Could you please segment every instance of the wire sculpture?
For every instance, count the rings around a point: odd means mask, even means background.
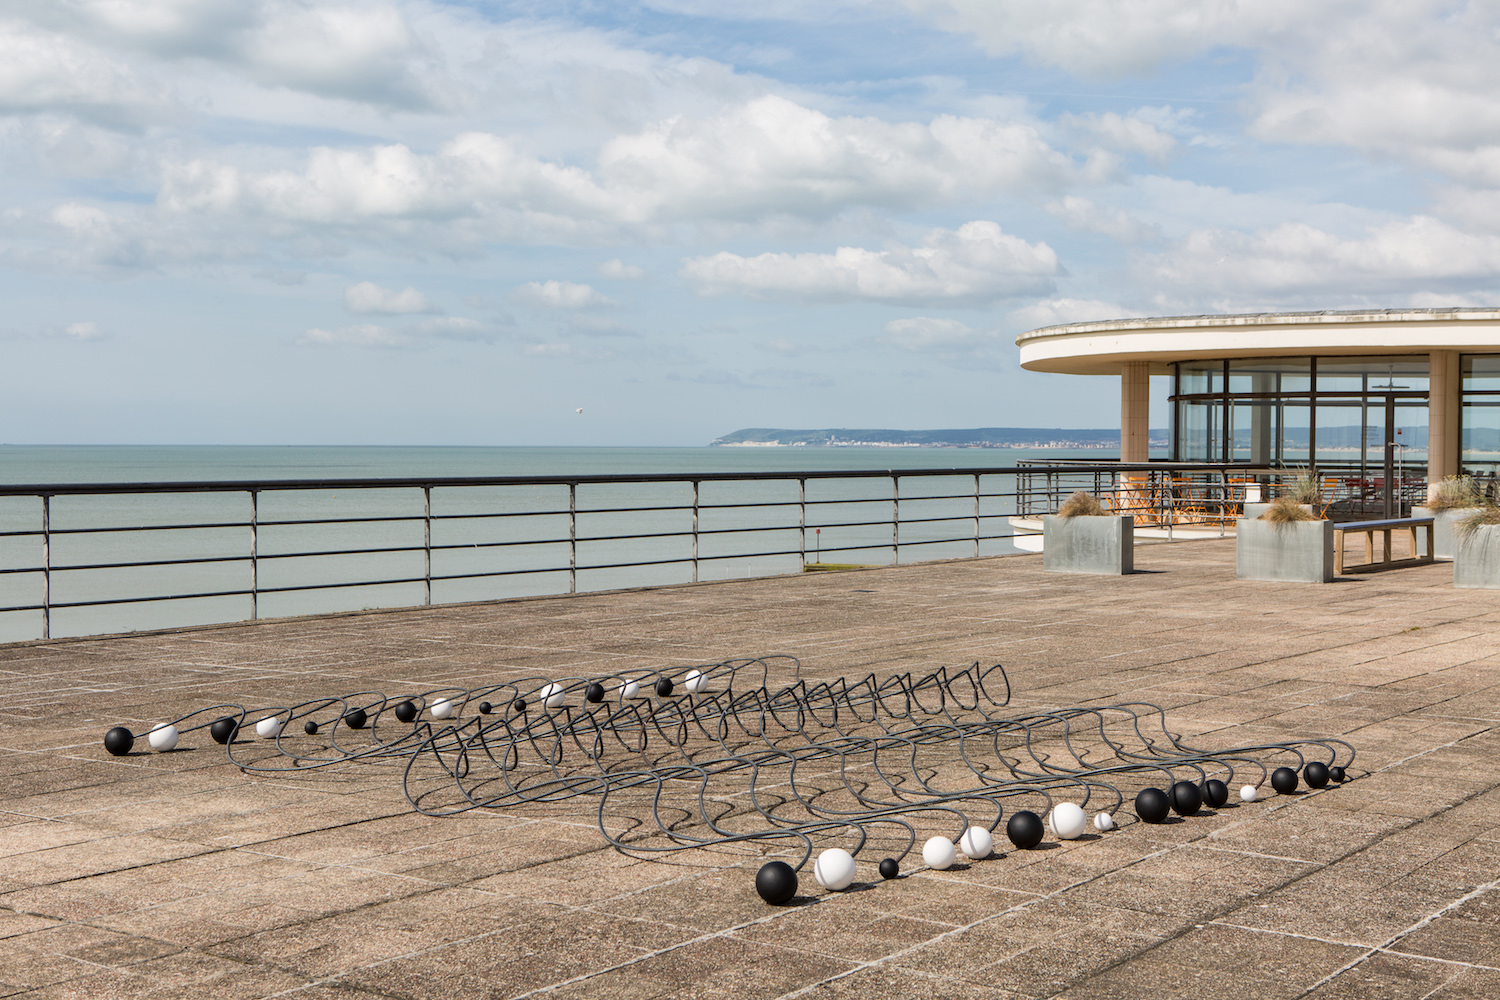
[[[756,886],[767,900],[785,903],[818,844],[828,844],[814,869],[820,883],[837,889],[852,883],[855,859],[879,845],[881,875],[892,879],[925,833],[922,855],[929,867],[947,868],[959,849],[972,861],[990,855],[994,833],[1008,813],[1007,836],[1022,849],[1042,840],[1042,815],[1060,840],[1080,837],[1091,805],[1099,832],[1112,830],[1130,793],[1139,820],[1154,822],[1228,804],[1228,789],[1245,776],[1240,798],[1252,802],[1268,779],[1284,795],[1296,790],[1299,771],[1313,788],[1344,780],[1356,754],[1350,743],[1327,737],[1214,749],[1195,747],[1169,730],[1163,708],[1143,701],[1007,714],[1011,682],[1000,664],[819,682],[804,681],[797,658],[778,655],[588,678],[531,678],[469,689],[446,687],[392,697],[371,690],[252,710],[228,703],[200,709],[146,734],[154,749],[171,749],[182,734],[205,729],[246,774],[281,775],[359,764],[399,766],[403,793],[415,811],[437,817],[472,811],[543,810],[590,800],[600,834],[615,849],[638,857],[733,844],[781,851],[796,862],[763,865]],[[110,753],[128,753],[134,736],[120,726],[105,737]]]

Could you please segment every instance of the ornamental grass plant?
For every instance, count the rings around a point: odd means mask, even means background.
[[[1477,535],[1484,526],[1491,525],[1500,525],[1500,507],[1492,504],[1487,504],[1476,508],[1471,512],[1457,518],[1453,525],[1455,534],[1461,539],[1470,539]]]
[[[1485,497],[1482,490],[1471,476],[1463,475],[1447,476],[1435,486],[1432,495],[1424,506],[1434,512],[1481,507],[1485,506]]]
[[[1058,510],[1057,515],[1060,519],[1078,516],[1108,516],[1109,513],[1097,497],[1083,490],[1078,490],[1071,494]]]
[[[1310,512],[1303,503],[1297,499],[1295,494],[1289,493],[1280,496],[1270,503],[1265,512],[1258,519],[1278,524],[1302,521],[1321,520]]]
[[[1297,504],[1318,504],[1322,502],[1322,484],[1315,470],[1299,470],[1289,484],[1282,483],[1278,499],[1288,499]],[[1299,520],[1311,518],[1295,518]]]

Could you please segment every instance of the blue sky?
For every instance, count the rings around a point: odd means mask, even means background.
[[[305,0],[10,0],[0,12],[0,443],[699,444],[739,427],[1113,426],[1119,415],[1114,380],[1042,376],[1017,368],[1015,334],[1058,321],[1207,312],[1494,305],[1500,276],[1500,12],[1493,3],[1185,0],[896,0],[728,3],[309,2]]]

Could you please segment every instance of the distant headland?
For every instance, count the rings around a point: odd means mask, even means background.
[[[1119,449],[1120,433],[1118,428],[1079,429],[1075,428],[997,428],[909,430],[843,428],[807,430],[747,428],[714,439],[709,446],[741,447],[945,447],[1023,449]],[[1149,432],[1150,447],[1161,448],[1168,446],[1168,430],[1154,429]]]

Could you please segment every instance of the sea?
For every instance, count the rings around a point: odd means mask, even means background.
[[[1108,450],[873,447],[561,447],[0,445],[0,486],[228,481],[609,475],[661,477],[661,483],[582,485],[578,489],[576,589],[592,591],[683,583],[692,580],[690,486],[670,477],[697,474],[1006,468],[1024,461],[1112,461],[1117,453]],[[50,501],[50,637],[80,636],[245,620],[253,611],[246,595],[154,600],[172,595],[217,593],[248,588],[248,493],[57,496]],[[263,618],[418,605],[426,601],[422,559],[421,490],[332,490],[268,492],[259,497],[256,616]],[[433,604],[565,593],[569,590],[567,487],[535,486],[433,490],[432,574]],[[701,491],[698,580],[709,581],[800,572],[795,481],[705,483]],[[892,559],[889,479],[817,480],[808,484],[808,563],[887,565]],[[41,500],[25,495],[0,497],[0,643],[41,637]],[[901,562],[973,555],[973,541],[950,541],[973,531],[972,477],[903,482]],[[1008,537],[1013,501],[1000,497],[983,504],[981,530],[981,555],[1022,552]],[[985,493],[1012,494],[1014,476],[984,477]],[[270,521],[366,519],[348,524],[276,525]],[[389,580],[408,582],[344,587],[326,584]],[[149,561],[162,565],[112,568],[109,564]],[[650,532],[677,533],[671,537],[632,538]]]

